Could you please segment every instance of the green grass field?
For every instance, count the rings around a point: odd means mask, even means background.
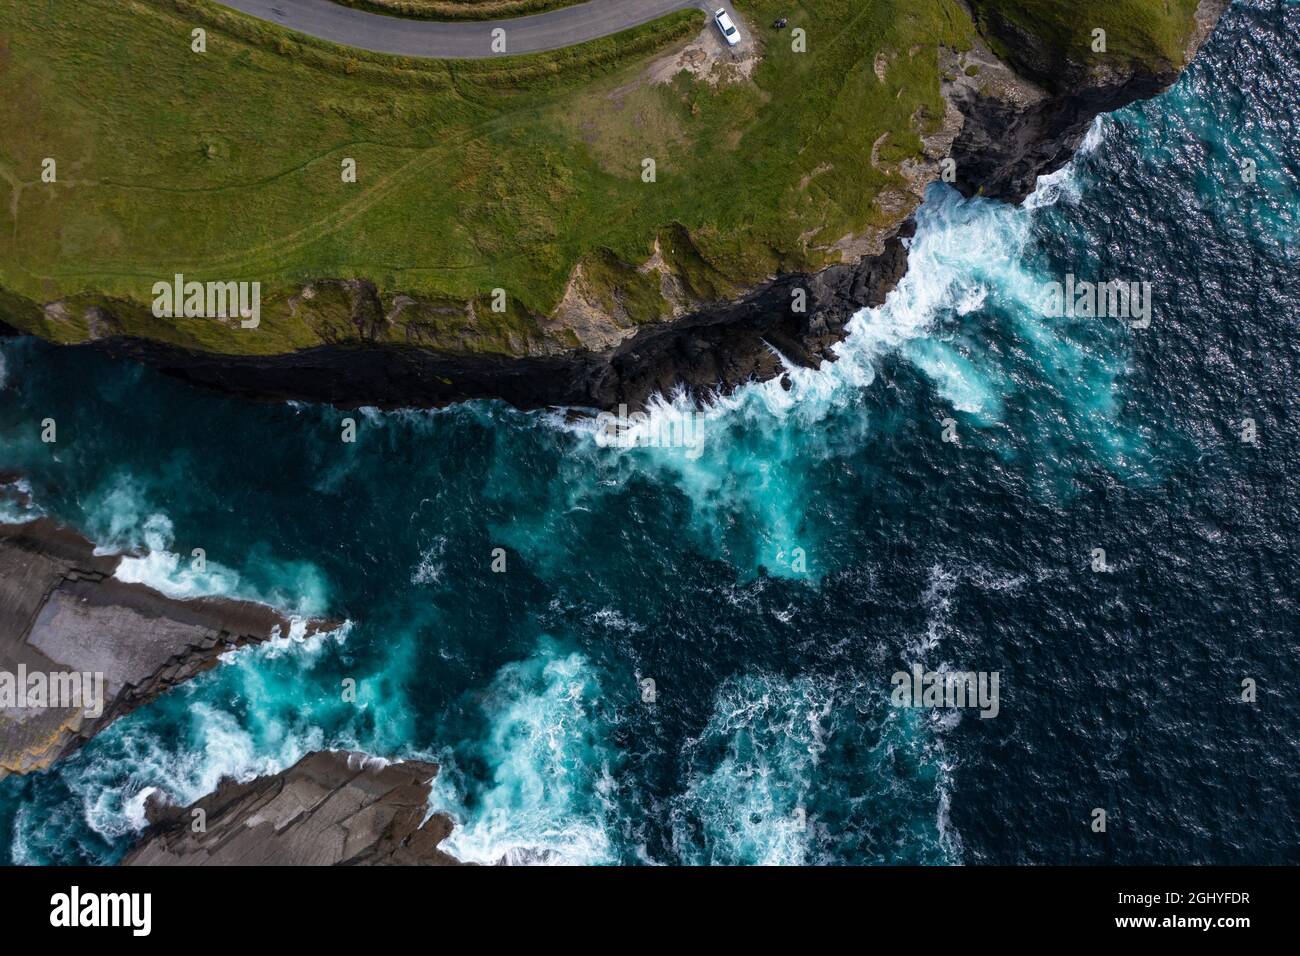
[[[1085,62],[1090,53],[1093,28],[1106,30],[1108,52],[1118,57],[1147,63],[1162,60],[1177,66],[1181,60],[1198,0],[1148,0],[1144,3],[1111,0],[973,0],[972,6],[979,12],[997,12],[1017,26],[1044,39],[1048,49],[1060,56]]]
[[[521,17],[579,3],[586,0],[333,0],[342,4],[389,15],[438,20],[482,20]]]
[[[892,225],[908,195],[899,168],[942,115],[936,48],[968,46],[974,26],[956,0],[747,0],[738,5],[753,24],[766,25],[778,14],[807,29],[807,53],[792,52],[789,33],[758,29],[765,52],[755,72],[711,84],[683,72],[667,83],[650,83],[646,64],[679,49],[705,26],[703,13],[687,11],[627,33],[554,53],[476,61],[428,61],[367,54],[298,37],[200,0],[52,0],[0,6],[0,174],[9,195],[0,235],[0,318],[61,342],[89,337],[88,305],[102,305],[123,332],[216,351],[263,353],[360,338],[509,353],[578,342],[572,331],[546,323],[579,264],[591,299],[626,325],[656,319],[668,310],[656,273],[640,269],[656,248],[693,298],[721,299],[779,270],[812,270],[841,259],[840,240]],[[196,280],[257,280],[263,284],[262,326],[255,331],[208,319],[155,319],[148,310],[152,284],[178,272]],[[342,290],[323,284],[311,299],[300,293],[313,280],[358,278],[375,282],[390,316],[358,326]],[[506,314],[487,309],[495,288],[508,290]],[[207,52],[189,50],[194,27],[207,29]],[[57,182],[40,181],[45,157],[57,161]],[[356,160],[358,182],[342,182],[341,163]],[[644,158],[657,162],[656,182],[641,181]],[[888,65],[881,80],[873,68],[882,54]]]

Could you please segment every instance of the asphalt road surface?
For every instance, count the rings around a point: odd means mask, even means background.
[[[401,18],[372,13],[325,0],[218,0],[220,4],[314,37],[377,52],[437,58],[483,58],[502,55],[492,49],[493,31],[499,28],[505,30],[506,55],[551,50],[602,37],[649,22],[677,10],[710,7],[704,0],[595,0],[536,15],[506,20],[443,22]]]

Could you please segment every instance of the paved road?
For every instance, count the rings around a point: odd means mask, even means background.
[[[595,0],[531,16],[500,21],[444,22],[399,18],[368,12],[326,0],[216,0],[226,6],[321,39],[383,53],[442,58],[482,58],[501,55],[492,51],[493,29],[504,28],[507,54],[535,52],[559,48],[619,32],[679,10],[709,6],[702,0]]]

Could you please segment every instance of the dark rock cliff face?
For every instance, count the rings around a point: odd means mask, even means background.
[[[1181,71],[1173,65],[1142,71],[1126,65],[1109,66],[1104,56],[1092,65],[1071,62],[980,0],[969,0],[983,33],[1007,52],[1014,82],[979,91],[970,83],[951,84],[944,92],[963,115],[964,122],[949,154],[956,162],[958,189],[968,196],[977,195],[1018,203],[1032,192],[1038,177],[1058,170],[1069,162],[1096,116],[1160,94],[1176,81]],[[1210,34],[1231,0],[1201,0],[1185,53],[1188,63]]]
[[[175,600],[139,584],[123,582],[112,577],[123,555],[97,555],[91,542],[45,518],[19,525],[0,525],[0,777],[42,769],[77,749],[119,717],[151,701],[170,688],[214,666],[225,651],[289,631],[289,622],[273,609],[253,603],[221,599]],[[51,688],[54,682],[68,680],[78,674],[76,701],[66,693],[56,697]],[[27,688],[18,697],[19,682]]]
[[[1176,75],[1137,74],[1113,85],[1088,88],[1062,96],[1050,96],[1028,107],[963,91],[954,98],[966,121],[954,143],[952,153],[957,169],[956,187],[966,196],[978,195],[1018,203],[1033,191],[1038,177],[1066,166],[1097,116],[1159,94],[1176,79]]]
[[[451,820],[437,814],[425,819],[431,783],[438,769],[435,765],[416,761],[388,763],[354,752],[323,751],[309,754],[288,770],[242,783],[225,779],[215,791],[188,807],[168,806],[151,795],[145,809],[150,826],[123,860],[122,865],[453,865],[459,862],[437,848],[452,830]]]
[[[915,229],[909,219],[887,240],[883,254],[848,265],[836,265],[812,276],[784,275],[743,299],[647,329],[611,351],[554,358],[493,358],[448,354],[417,347],[325,346],[277,356],[247,357],[198,353],[139,339],[107,338],[88,346],[147,363],[167,373],[238,396],[263,400],[304,399],[346,406],[439,406],[475,398],[499,398],[521,408],[564,406],[611,408],[623,402],[638,408],[656,391],[668,394],[679,384],[694,392],[772,377],[782,368],[772,348],[798,364],[811,365],[828,356],[829,346],[843,338],[845,324],[862,305],[879,305],[906,271],[906,240]],[[795,288],[806,290],[805,311],[793,309]]]

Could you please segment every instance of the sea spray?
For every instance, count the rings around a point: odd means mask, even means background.
[[[243,562],[243,571],[227,565],[201,548],[185,556],[173,550],[179,537],[171,517],[151,503],[159,493],[139,478],[121,473],[99,487],[86,506],[88,530],[96,542],[96,554],[125,553],[114,574],[119,580],[145,585],[171,598],[226,597],[257,602],[303,617],[323,616],[329,611],[329,587],[318,567],[309,561],[279,559],[261,542],[246,543],[240,552],[231,556]]]
[[[782,377],[741,387],[729,395],[716,395],[699,407],[683,392],[651,398],[639,429],[650,435],[670,430],[667,422],[691,415],[699,420],[699,447],[690,455],[648,441],[610,448],[598,422],[555,422],[579,436],[567,497],[599,499],[626,493],[638,476],[662,482],[687,498],[697,517],[695,547],[706,553],[726,555],[745,576],[760,573],[815,583],[837,568],[831,516],[819,512],[816,491],[825,473],[869,444],[889,440],[898,420],[871,389],[882,363],[898,357],[922,372],[936,393],[935,422],[951,414],[957,433],[980,436],[1009,461],[1020,461],[1050,493],[1069,487],[1069,455],[1051,458],[1064,472],[1047,472],[1035,446],[1014,440],[1006,425],[1023,425],[1044,448],[1090,445],[1104,462],[1123,470],[1142,466],[1143,440],[1120,421],[1114,395],[1127,366],[1127,343],[1112,330],[1082,329],[1077,322],[1052,320],[1041,315],[1042,291],[1050,273],[1034,246],[1038,218],[1053,206],[1054,198],[1018,208],[981,199],[965,200],[947,186],[935,185],[917,215],[918,229],[909,251],[909,271],[881,307],[860,310],[847,325],[847,337],[833,348],[837,359],[814,368],[786,366]],[[1074,167],[1067,167],[1045,184],[1054,197],[1073,185]],[[1009,332],[1028,343],[1024,351],[1010,354],[996,343]],[[1100,123],[1088,134],[1092,149],[1101,141]],[[1019,421],[1025,406],[1037,411],[1033,422]],[[516,546],[536,548],[521,533]]]
[[[481,863],[529,863],[586,864],[615,862],[609,831],[617,753],[610,745],[611,717],[593,667],[583,655],[545,638],[532,657],[502,667],[484,694],[478,734],[443,753],[430,805],[452,816],[457,826],[441,848],[462,860]]]
[[[684,751],[689,777],[672,809],[674,850],[687,863],[795,865],[836,861],[859,863],[934,863],[946,861],[955,836],[940,830],[937,811],[950,787],[942,755],[933,742],[933,728],[909,715],[889,711],[885,689],[873,689],[868,681],[823,675],[786,678],[773,674],[748,674],[725,683],[718,691],[709,723]]]

